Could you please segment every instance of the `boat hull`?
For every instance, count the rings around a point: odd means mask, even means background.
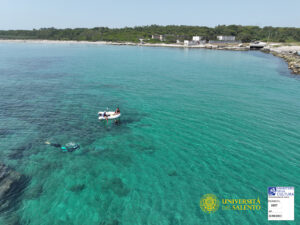
[[[120,118],[121,114],[122,113],[117,114],[114,112],[106,112],[107,118],[103,116],[104,112],[98,112],[98,119],[101,120],[107,120],[105,119],[111,120]]]

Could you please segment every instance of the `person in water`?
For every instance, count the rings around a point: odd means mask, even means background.
[[[117,109],[116,109],[114,114],[116,115],[120,114],[120,110],[118,106]],[[119,120],[117,119],[115,119],[115,124],[119,124]]]
[[[63,145],[56,143],[51,143],[48,141],[46,141],[45,144],[58,148],[59,148],[64,152],[71,152],[75,151],[75,150],[80,148],[81,147],[77,144],[73,143],[69,143],[65,145]]]
[[[108,123],[108,116],[106,112],[106,110],[103,114],[103,116],[106,120]]]
[[[119,107],[115,110],[115,114],[120,114],[120,110]]]

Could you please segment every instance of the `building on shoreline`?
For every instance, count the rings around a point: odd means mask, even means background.
[[[217,35],[217,40],[209,40],[209,43],[212,44],[238,44],[242,42],[240,40],[236,40],[236,37],[234,36],[227,36],[219,35],[218,37]]]
[[[190,41],[188,40],[184,40],[184,46],[189,46],[190,45]]]
[[[222,41],[235,41],[236,39],[236,37],[234,36],[227,36],[219,35],[221,36],[217,36],[217,40]]]
[[[207,42],[211,44],[238,44],[242,42],[235,39],[237,38],[234,36],[223,36],[221,35],[217,36],[217,40],[207,40],[202,36],[192,36],[191,40],[189,39],[184,39],[188,37],[189,36],[183,36],[167,34],[165,35],[152,35],[152,39],[156,39],[162,41],[162,42],[165,41],[171,42],[179,44],[183,43],[184,46],[190,46],[203,45],[207,43]]]
[[[193,36],[192,39],[192,41],[199,41],[203,39],[203,37],[201,36]]]
[[[207,43],[206,42],[206,40],[201,40],[197,41],[191,40],[184,40],[184,46],[188,46],[199,45]]]
[[[153,39],[157,39],[161,41],[165,41],[165,35],[152,35],[151,38]]]

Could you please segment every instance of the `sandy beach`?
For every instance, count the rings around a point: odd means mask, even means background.
[[[0,39],[0,43],[34,43],[57,44],[80,44],[103,45],[128,45],[139,46],[162,47],[168,47],[191,48],[205,48],[216,49],[239,50],[250,50],[249,43],[239,45],[241,44],[208,44],[210,43],[204,44],[187,46],[182,43],[177,44],[155,43],[145,43],[123,42],[119,42],[97,41],[83,41],[61,40],[40,40],[36,39],[16,40],[4,39]],[[295,52],[300,52],[300,45],[287,45],[283,43],[270,43],[264,48],[271,51],[279,53],[287,53],[292,51]]]
[[[82,44],[103,45],[127,45],[140,46],[161,47],[169,47],[190,48],[220,48],[235,49],[239,49],[243,50],[248,48],[250,47],[246,45],[242,47],[237,46],[239,45],[229,44],[231,45],[225,44],[227,45],[206,44],[187,46],[183,45],[183,43],[177,44],[156,43],[144,43],[124,42],[118,42],[98,41],[93,42],[91,41],[86,41],[56,40],[35,40],[31,39],[25,40],[8,40],[0,39],[0,43],[35,43],[56,44]]]

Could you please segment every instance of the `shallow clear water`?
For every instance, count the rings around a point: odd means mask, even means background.
[[[242,52],[141,47],[52,44],[2,44],[0,50],[0,160],[31,178],[18,203],[18,208],[1,214],[0,224],[61,225],[79,225],[84,224],[95,225],[122,224],[127,225],[150,224],[160,225],[231,224],[267,224],[267,186],[295,186],[297,192],[299,186],[300,134],[300,79],[290,74],[286,64],[281,59],[259,52]],[[207,193],[214,193],[220,198],[261,198],[262,210],[253,212],[218,211],[212,215],[204,214],[199,207],[200,196]],[[120,106],[122,116],[120,125],[97,121],[97,112],[108,107],[113,110]],[[81,148],[73,153],[63,153],[59,149],[43,144],[47,141],[64,144],[72,141],[80,144]],[[300,198],[295,194],[295,216],[299,212]]]

